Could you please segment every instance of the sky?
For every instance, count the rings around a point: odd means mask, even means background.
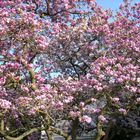
[[[99,4],[100,5],[106,9],[111,8],[113,10],[117,10],[119,6],[123,1],[124,0],[96,0],[97,4],[98,2]],[[135,2],[140,2],[140,0],[133,0],[133,4]]]

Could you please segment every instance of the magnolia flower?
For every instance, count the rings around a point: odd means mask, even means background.
[[[83,122],[90,123],[92,121],[91,117],[89,117],[86,115],[82,116],[79,120],[79,121],[85,123]]]
[[[131,92],[136,92],[137,91],[137,87],[135,87],[131,86],[130,89]]]
[[[126,109],[121,108],[120,107],[119,112],[125,115],[127,114]]]
[[[98,117],[99,121],[103,122],[107,122],[107,120],[103,115],[99,115]]]
[[[140,78],[137,78],[137,82],[140,83]]]
[[[137,99],[137,103],[140,104],[140,97],[138,98]]]
[[[71,111],[70,110],[69,115],[74,119],[80,115],[80,112],[79,111],[73,112],[75,111]]]
[[[27,93],[29,92],[29,91],[28,87],[26,87],[23,85],[21,85],[21,90],[22,90]]]
[[[93,109],[88,109],[88,111],[90,114],[93,113],[99,113],[100,111],[100,109],[96,109],[92,108]]]
[[[119,98],[117,97],[115,97],[113,98],[112,99],[113,102],[118,102],[119,100]]]
[[[70,97],[66,97],[68,98],[64,100],[65,103],[69,103],[72,102],[73,98],[71,95]]]
[[[41,95],[36,96],[36,98],[34,99],[39,100],[45,100],[46,98],[45,94]]]
[[[93,102],[96,102],[98,100],[94,98],[91,98],[92,103]]]
[[[82,107],[86,104],[84,102],[80,102],[80,107]]]
[[[11,105],[12,105],[11,102],[8,101],[3,99],[0,99],[0,108],[6,109],[10,109]]]

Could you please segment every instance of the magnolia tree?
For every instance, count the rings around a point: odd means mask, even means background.
[[[88,124],[95,123],[96,135],[93,139],[100,140],[104,135],[104,140],[109,138],[109,132],[110,128],[115,122],[119,116],[126,116],[133,111],[137,112],[140,102],[139,94],[140,92],[140,39],[140,30],[139,26],[140,22],[140,2],[132,5],[129,1],[125,0],[114,15],[111,10],[105,10],[92,0],[28,0],[17,0],[11,1],[0,0],[0,37],[0,117],[0,136],[5,139],[10,140],[21,140],[36,132],[45,131],[49,140],[52,140],[52,134],[55,133],[62,136],[67,140],[76,140],[76,137],[79,123]],[[55,125],[62,120],[66,120],[72,123],[71,137],[66,132],[56,128]],[[36,137],[27,137],[32,140]]]

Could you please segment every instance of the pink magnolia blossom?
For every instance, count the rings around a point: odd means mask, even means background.
[[[85,123],[91,123],[92,120],[91,117],[90,117],[86,115],[85,115],[79,118],[79,120],[80,122]]]
[[[136,100],[139,105],[140,103],[140,98],[136,98],[138,99]]]
[[[96,102],[98,100],[94,98],[91,98],[92,103],[93,102]]]
[[[68,96],[70,97],[66,97],[68,98],[64,100],[65,103],[69,103],[72,102],[73,98],[72,96]]]
[[[119,98],[117,97],[115,97],[113,98],[112,99],[113,102],[118,102],[119,100]]]
[[[80,107],[84,107],[85,103],[84,102],[80,102]]]
[[[0,99],[0,108],[5,109],[10,109],[12,105],[12,103],[7,100],[3,99]]]
[[[107,122],[107,120],[103,115],[99,115],[98,117],[99,121],[103,122]]]
[[[75,111],[70,111],[69,114],[74,120],[76,117],[79,117],[80,113],[79,111],[73,112]]]
[[[127,114],[126,109],[121,108],[120,107],[119,112],[125,115]]]

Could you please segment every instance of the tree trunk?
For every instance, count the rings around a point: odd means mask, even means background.
[[[101,139],[105,134],[106,133],[102,130],[102,126],[99,120],[98,119],[97,126],[97,132],[95,140],[101,140]]]
[[[52,132],[48,131],[46,131],[47,136],[48,140],[54,140],[53,137],[53,136]]]
[[[68,137],[65,137],[65,140],[70,140],[70,139],[69,135]]]
[[[103,135],[99,133],[97,133],[95,140],[101,140],[101,139]]]
[[[76,140],[77,132],[77,130],[79,122],[78,118],[74,120],[73,119],[72,126],[72,140]]]
[[[109,135],[111,132],[111,128],[112,130],[113,124],[111,120],[110,122],[107,129],[105,133],[105,135],[103,139],[104,140],[110,140]]]

